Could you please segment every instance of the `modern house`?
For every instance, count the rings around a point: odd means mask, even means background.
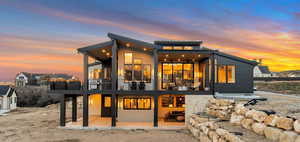
[[[116,34],[108,33],[109,41],[77,49],[83,56],[83,67],[84,71],[83,90],[56,90],[51,93],[62,93],[60,112],[60,126],[66,126],[77,125],[85,127],[101,127],[144,126],[154,127],[177,126],[184,126],[187,119],[191,114],[201,111],[208,99],[214,97],[215,93],[224,94],[233,94],[248,95],[253,93],[253,69],[258,63],[245,59],[201,46],[202,41],[157,41],[150,43],[122,36]],[[72,122],[66,124],[66,102],[67,98],[72,98]],[[83,96],[83,110],[82,119],[77,119],[77,96]]]
[[[272,77],[273,76],[271,72],[269,70],[268,66],[267,66],[258,65],[254,67],[254,72],[253,70],[254,76],[255,77]]]
[[[35,73],[21,72],[16,75],[15,84],[16,87],[33,86],[35,86],[48,85],[49,81],[55,79],[64,79],[62,80],[74,79],[75,77],[71,75],[65,74],[47,74]]]
[[[16,91],[12,88],[8,86],[4,85],[0,85],[0,113],[2,112],[6,112],[17,108],[17,98]]]

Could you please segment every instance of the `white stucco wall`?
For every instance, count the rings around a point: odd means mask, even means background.
[[[213,98],[213,96],[211,95],[186,95],[185,98],[186,107],[185,108],[185,120],[186,120],[185,124],[187,125],[187,121],[191,115],[191,114],[200,112],[204,112],[205,110],[205,106],[207,103],[209,99]]]
[[[118,100],[118,122],[153,122],[154,114],[154,109],[153,111],[154,106],[153,97],[151,99],[151,110],[124,110],[123,107],[123,97],[120,97]]]

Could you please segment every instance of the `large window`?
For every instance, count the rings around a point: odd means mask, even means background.
[[[168,86],[184,86],[191,87],[193,86],[194,74],[194,64],[188,63],[163,63],[162,68],[162,88],[167,90]]]
[[[185,97],[183,96],[166,95],[165,95],[162,96],[161,105],[162,107],[173,108],[180,108],[185,107]]]
[[[132,81],[133,73],[132,69],[132,65],[130,64],[128,65],[124,65],[124,70],[125,72],[124,77],[125,81]]]
[[[149,65],[143,65],[143,80],[147,82],[151,82],[151,65],[147,64]]]
[[[133,58],[133,57],[132,53],[125,53],[124,71],[124,80],[125,82],[132,81],[143,81],[149,83],[151,82],[151,65],[149,64],[144,64],[142,63],[142,59],[137,59]]]
[[[150,110],[151,108],[151,98],[124,98],[123,101],[123,108],[126,110]]]
[[[227,66],[227,78],[228,76],[227,82],[230,83],[235,83],[235,66],[231,65],[229,66]]]
[[[217,65],[217,83],[235,83],[235,66],[233,65]]]

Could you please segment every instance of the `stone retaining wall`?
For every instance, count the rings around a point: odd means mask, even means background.
[[[265,137],[274,141],[285,142],[300,142],[300,120],[295,120],[292,118],[287,117],[283,116],[274,115],[274,114],[269,115],[262,111],[247,108],[241,104],[237,104],[235,107],[234,111],[231,115],[230,123],[237,125],[240,125],[245,128],[251,130],[260,135],[264,135]]]
[[[201,142],[243,142],[240,138],[226,130],[219,127],[216,123],[217,119],[209,118],[210,117],[203,115],[205,114],[197,115],[193,114],[195,115],[191,115],[189,121],[188,125],[187,125],[193,136]]]
[[[238,125],[244,128],[252,131],[258,134],[258,135],[262,135],[271,140],[281,142],[300,142],[300,119],[298,120],[284,116],[275,115],[273,114],[269,115],[262,111],[251,109],[246,107],[242,104],[237,104],[234,100],[216,99],[210,99],[206,106],[206,114],[212,116],[216,117],[218,119],[212,119],[204,115],[192,115],[189,120],[188,127],[192,134],[202,142],[206,142],[233,141],[241,141],[238,137],[233,134],[229,133],[228,131],[218,127],[215,122],[219,120],[225,120],[229,121],[234,125]]]

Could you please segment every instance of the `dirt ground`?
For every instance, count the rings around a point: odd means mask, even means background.
[[[171,130],[121,130],[70,130],[58,128],[59,113],[58,109],[58,105],[51,105],[50,107],[40,108],[19,108],[5,116],[0,116],[0,142],[37,142],[84,142],[94,141],[105,142],[180,142],[196,142],[197,140],[191,136],[191,134],[186,130],[171,131]],[[256,105],[251,107],[256,109],[275,110],[278,114],[292,116],[300,119],[300,97],[290,96],[285,96],[265,94],[261,94],[259,95],[268,98],[268,101],[264,102],[260,102]],[[230,125],[229,123],[224,123],[220,124],[225,128],[233,132],[242,132],[244,137],[254,142],[257,141],[263,141],[268,142],[264,138],[250,132],[242,128]]]
[[[160,130],[98,130],[70,130],[58,128],[59,113],[58,108],[55,104],[50,107],[46,108],[19,108],[15,111],[10,113],[6,116],[0,116],[0,142],[66,142],[87,142],[91,141],[106,142],[168,142],[196,142],[197,140],[192,137],[190,133],[186,130],[182,130],[174,131],[168,130],[164,131]]]

